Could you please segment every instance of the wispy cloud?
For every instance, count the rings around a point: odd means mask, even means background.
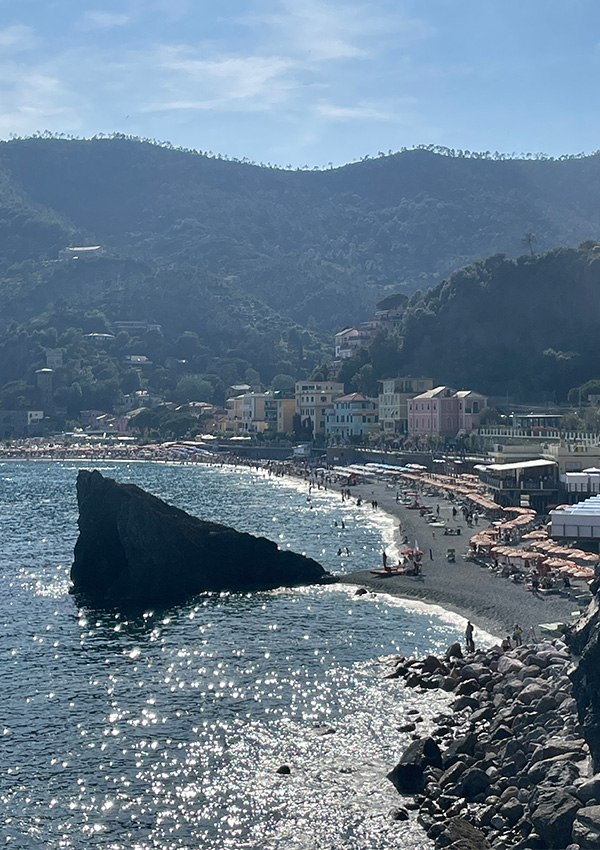
[[[405,98],[400,101],[378,102],[362,102],[349,106],[344,106],[322,101],[317,104],[315,108],[317,114],[327,119],[339,121],[360,121],[403,122],[407,120],[407,110],[416,105],[416,98]]]
[[[335,3],[318,0],[304,0],[303,4],[292,0],[282,0],[273,12],[248,15],[239,20],[247,26],[265,28],[264,38],[269,39],[269,34],[275,43],[284,44],[289,52],[313,62],[367,58],[376,50],[380,53],[388,40],[393,39],[394,47],[398,49],[430,36],[434,30],[420,19],[406,17],[398,11],[384,11],[371,4],[350,3],[345,0]]]
[[[5,63],[0,66],[0,136],[5,138],[11,134],[26,135],[45,129],[59,130],[68,128],[72,132],[81,124],[81,116],[77,107],[77,100],[65,87],[61,80],[40,68],[33,68],[28,71],[16,63]]]
[[[164,46],[157,49],[156,69],[162,73],[162,96],[143,106],[142,111],[151,111],[193,109],[218,109],[251,110],[264,109],[283,101],[294,84],[286,77],[294,65],[290,60],[276,56],[223,56],[211,59],[199,58],[197,53],[189,48],[180,46]]]
[[[101,31],[108,30],[126,25],[130,22],[130,15],[119,13],[112,13],[100,10],[88,10],[76,24],[76,28],[84,32]]]
[[[22,51],[30,50],[36,46],[36,38],[34,30],[30,27],[22,25],[14,25],[0,30],[0,50],[10,53]]]
[[[411,48],[432,33],[420,20],[403,17],[391,0],[368,5],[354,0],[306,0],[301,4],[287,0],[245,0],[246,16],[217,17],[214,4],[205,18],[189,0],[129,0],[122,14],[91,7],[74,23],[64,27],[61,39],[40,39],[36,54],[20,53],[36,43],[36,32],[21,25],[0,30],[0,48],[4,47],[4,64],[0,69],[0,135],[25,134],[48,128],[58,132],[91,135],[99,131],[119,130],[172,139],[175,127],[186,128],[186,143],[203,138],[203,146],[241,154],[256,154],[258,145],[272,151],[289,146],[298,151],[316,147],[327,134],[343,137],[350,122],[356,134],[368,134],[370,124],[393,134],[394,126],[416,120],[420,106],[411,96],[410,70],[415,68]],[[248,149],[247,133],[253,137],[255,150]],[[112,36],[115,29],[122,29],[124,38]],[[135,21],[135,34],[125,28]]]

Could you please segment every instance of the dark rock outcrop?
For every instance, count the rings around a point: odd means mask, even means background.
[[[454,694],[466,683],[477,681],[480,689],[457,699],[436,718],[429,737],[414,739],[388,777],[402,794],[413,793],[418,812],[417,819],[437,848],[461,850],[545,850],[570,847],[570,842],[577,840],[581,849],[600,846],[600,773],[592,777],[589,748],[583,738],[567,673],[573,660],[560,640],[520,646],[503,654],[499,646],[477,652],[466,659],[445,660],[447,671],[442,684],[454,682]],[[425,690],[435,677],[436,664],[429,658],[425,660],[395,658],[395,667],[408,685]],[[529,675],[535,666],[536,677]]]
[[[424,781],[424,769],[429,766],[441,768],[442,764],[441,753],[438,745],[432,738],[425,738],[414,741],[406,750],[401,757],[399,762],[393,770],[386,777],[392,782],[400,793],[417,793],[422,790]]]
[[[238,532],[230,527],[200,520],[164,502],[133,484],[121,484],[100,474],[81,470],[77,480],[80,534],[75,546],[74,561],[71,571],[74,592],[94,602],[145,604],[172,604],[203,591],[252,590],[317,583],[332,578],[316,561],[292,552],[279,550],[275,543],[264,538]]]
[[[576,815],[581,806],[575,798],[560,788],[552,788],[550,789],[542,789],[538,794],[538,804],[533,808],[531,818],[533,824],[541,838],[545,841],[548,847],[565,847],[570,843],[573,823]]]
[[[600,806],[597,805],[578,810],[574,823],[573,822],[572,838],[583,848],[600,848]]]

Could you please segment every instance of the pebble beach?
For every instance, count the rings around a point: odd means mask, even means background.
[[[403,548],[402,539],[405,534],[411,547],[416,541],[423,552],[423,568],[421,576],[376,576],[365,570],[341,577],[342,582],[359,585],[374,591],[435,604],[471,620],[476,626],[501,638],[511,633],[516,622],[527,636],[532,626],[537,630],[541,624],[571,622],[579,613],[578,601],[574,597],[574,591],[536,597],[522,584],[517,584],[463,557],[468,549],[469,537],[487,525],[487,520],[479,520],[479,527],[469,528],[460,513],[452,520],[452,505],[448,500],[424,497],[422,503],[440,507],[440,520],[461,528],[461,536],[445,536],[442,528],[434,528],[415,510],[410,510],[396,500],[396,490],[381,483],[353,487],[352,498],[362,497],[364,510],[371,510],[371,500],[376,500],[379,510],[386,512],[399,521],[396,545],[399,551]],[[447,548],[456,548],[456,562],[448,563],[446,557]],[[374,557],[373,570],[381,567],[381,557]]]

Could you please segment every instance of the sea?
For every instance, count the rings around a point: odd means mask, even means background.
[[[380,567],[382,550],[393,546],[393,519],[365,503],[342,501],[339,493],[316,489],[297,479],[269,476],[264,470],[216,464],[30,461],[0,463],[0,564],[2,587],[0,598],[0,839],[10,848],[173,850],[183,848],[262,848],[266,850],[365,850],[375,848],[418,850],[432,846],[414,819],[398,822],[390,813],[404,802],[386,777],[412,736],[398,728],[412,721],[421,734],[431,727],[433,717],[447,710],[449,696],[435,692],[418,693],[384,677],[382,659],[392,654],[415,655],[440,652],[464,635],[464,620],[442,610],[378,594],[355,595],[355,587],[343,584],[248,593],[203,594],[178,607],[128,613],[79,607],[69,591],[72,554],[77,535],[76,479],[79,468],[95,468],[121,482],[132,482],[196,516],[270,538],[281,546],[313,557],[334,574]]]

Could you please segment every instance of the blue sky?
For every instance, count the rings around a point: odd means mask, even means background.
[[[155,0],[0,0],[0,138],[48,130],[87,137],[115,131],[170,141],[176,145],[279,164],[319,166],[348,162],[365,155],[425,142],[469,150],[568,153],[600,149],[600,112],[597,107],[600,75],[600,3],[596,0],[400,0],[371,0],[365,3],[342,0]]]

